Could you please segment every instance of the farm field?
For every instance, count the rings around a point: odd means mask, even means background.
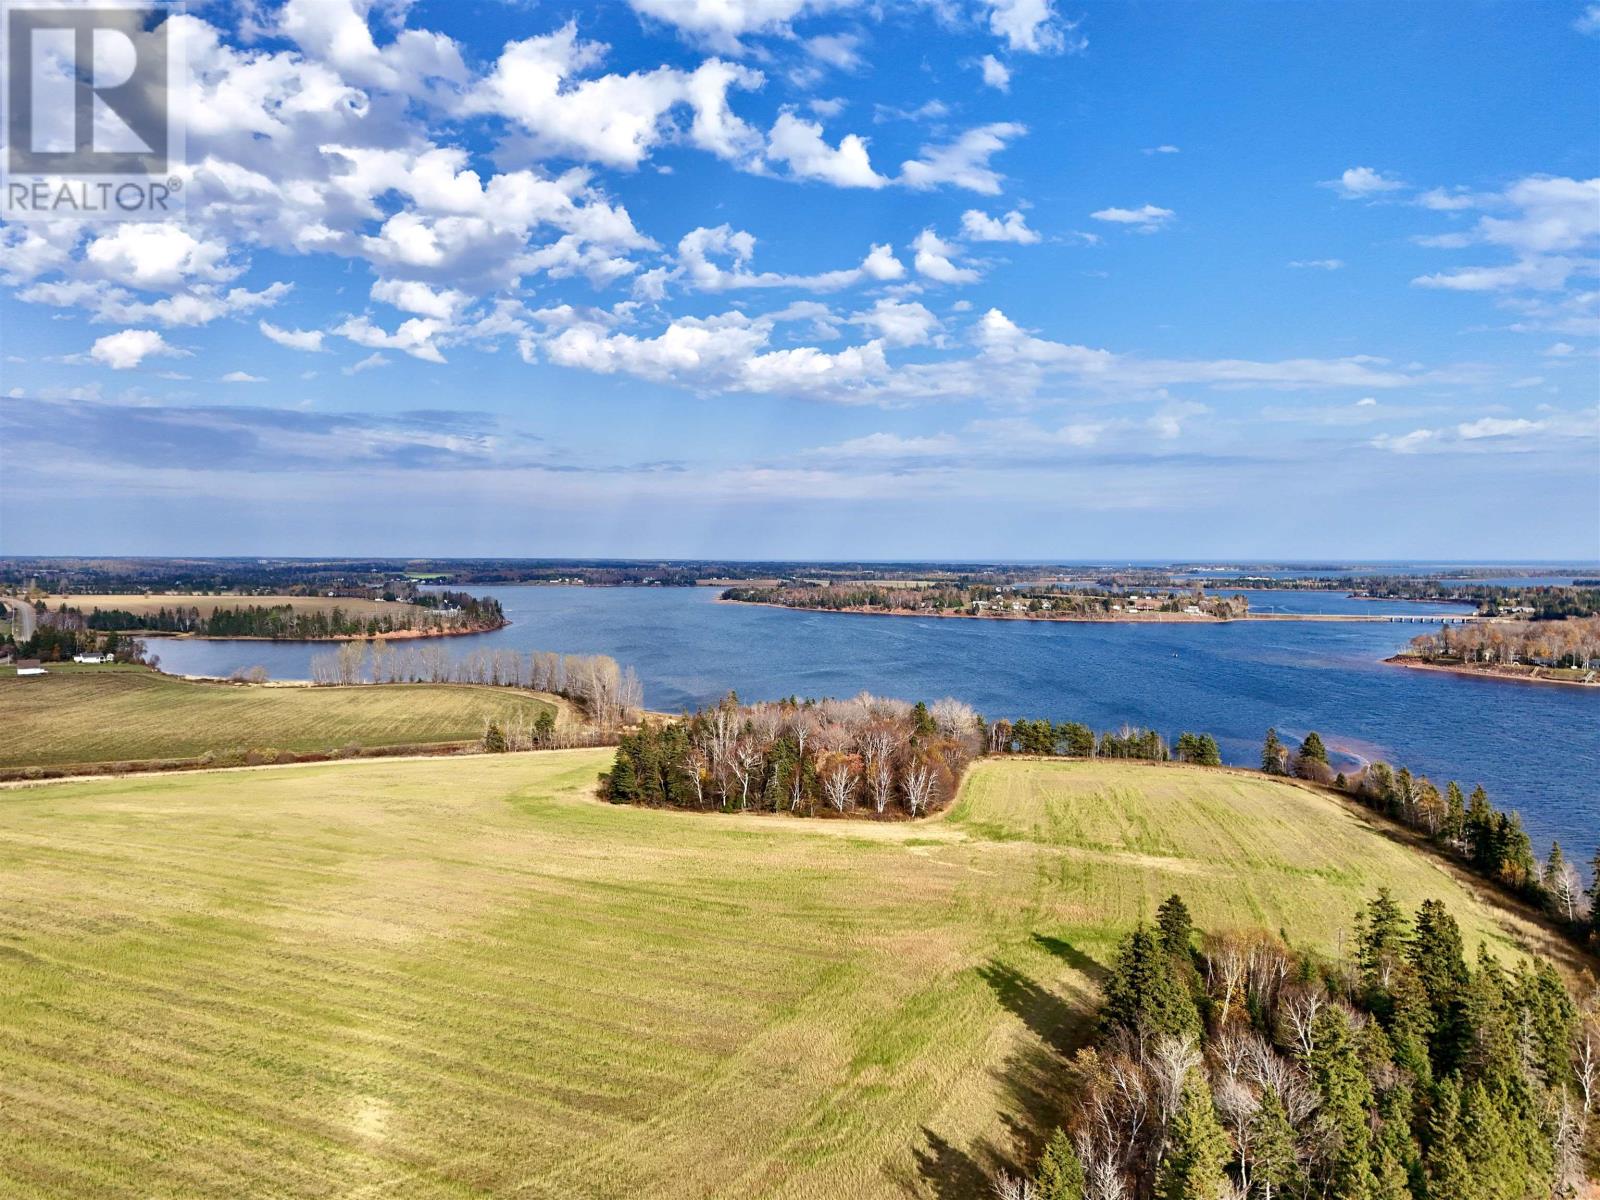
[[[353,687],[258,686],[184,680],[139,667],[51,665],[47,675],[34,677],[0,676],[0,768],[68,765],[184,758],[232,750],[265,749],[303,753],[335,750],[349,746],[374,747],[462,742],[480,738],[488,720],[532,722],[547,707],[565,715],[565,703],[526,692],[447,684],[393,684]]]
[[[329,612],[336,607],[348,615],[366,617],[388,615],[398,618],[402,615],[415,616],[430,611],[417,605],[360,598],[287,595],[209,595],[166,593],[149,594],[132,593],[128,594],[72,594],[47,596],[37,603],[38,607],[56,610],[64,603],[87,614],[97,610],[129,612],[138,615],[152,615],[163,609],[197,609],[202,617],[208,617],[217,609],[289,606],[298,613]]]
[[[355,762],[44,785],[0,791],[0,1191],[8,1197],[847,1197],[984,1195],[987,1171],[1022,1151],[1053,1114],[1061,1060],[1084,1031],[1098,977],[1119,934],[1179,889],[1204,930],[1265,923],[1301,943],[1333,948],[1362,899],[1384,884],[1407,906],[1435,895],[1461,920],[1470,956],[1479,940],[1506,956],[1537,934],[1331,799],[1285,783],[1187,767],[980,760],[947,817],[895,824],[693,814],[606,806],[591,797],[609,751],[578,750],[446,760]]]

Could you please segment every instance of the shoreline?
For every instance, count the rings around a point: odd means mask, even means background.
[[[413,630],[398,630],[369,634],[345,634],[316,638],[271,637],[256,635],[218,635],[146,630],[115,631],[121,636],[140,639],[165,640],[246,641],[282,644],[299,644],[310,645],[356,641],[373,641],[410,640],[473,635],[498,631],[509,626],[513,622],[505,621],[497,625],[466,629]]]
[[[1234,617],[1219,617],[1203,614],[1157,612],[1095,616],[1083,615],[1052,615],[1025,613],[977,614],[967,612],[849,608],[837,609],[791,605],[768,601],[737,600],[718,597],[715,603],[763,607],[795,612],[814,612],[836,615],[911,617],[989,621],[1019,621],[1100,624],[1200,624],[1219,625],[1244,622],[1417,623],[1415,617],[1334,613],[1263,613]]]
[[[1482,668],[1457,664],[1431,663],[1412,655],[1399,654],[1383,659],[1384,663],[1408,669],[1451,674],[1465,677],[1489,679],[1504,682],[1539,684],[1593,689],[1600,688],[1600,678],[1589,681],[1573,679],[1542,677],[1537,675],[1508,672],[1503,668],[1490,667]]]

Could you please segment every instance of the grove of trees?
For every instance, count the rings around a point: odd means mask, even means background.
[[[1505,665],[1516,663],[1535,663],[1548,666],[1587,669],[1600,668],[1600,616],[1586,616],[1554,620],[1478,622],[1466,625],[1443,625],[1437,633],[1421,635],[1411,640],[1412,653],[1426,661]]]
[[[648,722],[622,738],[612,770],[602,778],[602,793],[614,802],[729,811],[764,810],[797,814],[922,815],[951,801],[964,766],[983,749],[983,722],[969,706],[954,700],[914,704],[862,694],[850,700],[788,701],[741,705],[734,696],[675,722]]]
[[[1070,1115],[1046,1146],[1034,1179],[1001,1178],[995,1192],[1008,1200],[1523,1200],[1573,1196],[1583,1183],[1593,1114],[1600,1101],[1600,1005],[1592,994],[1576,1001],[1548,961],[1525,961],[1509,970],[1481,948],[1469,964],[1457,923],[1440,902],[1426,900],[1411,919],[1381,891],[1357,917],[1351,957],[1330,959],[1293,949],[1265,930],[1194,937],[1187,909],[1176,895],[1161,905],[1156,926],[1141,925],[1123,938],[1106,984],[1099,1037],[1072,1060]]]

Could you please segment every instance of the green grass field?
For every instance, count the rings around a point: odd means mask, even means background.
[[[784,1197],[981,1196],[988,1170],[1019,1156],[1056,1111],[1061,1060],[1083,1034],[1099,975],[1119,934],[1178,889],[1205,930],[1264,923],[1303,943],[1333,948],[1362,898],[1386,883],[1407,906],[1432,895],[1448,902],[1468,937],[1509,955],[1534,932],[1328,798],[1281,782],[1197,769],[983,760],[948,817],[898,825],[610,808],[590,795],[609,752],[584,750],[450,760],[359,762],[55,784],[0,791],[0,1187],[6,1197]]]
[[[181,758],[238,750],[267,749],[297,753],[325,752],[350,746],[377,747],[461,742],[481,737],[488,718],[508,722],[520,712],[529,723],[555,701],[503,689],[427,684],[326,688],[251,686],[183,680],[136,667],[85,667],[51,664],[47,676],[19,677],[10,671],[0,682],[0,768],[73,765]]]

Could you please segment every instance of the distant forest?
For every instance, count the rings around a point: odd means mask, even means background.
[[[405,632],[432,634],[476,632],[499,628],[506,623],[500,602],[455,591],[428,595],[429,602],[420,614],[401,608],[379,614],[364,614],[335,605],[327,609],[299,610],[290,605],[219,607],[206,614],[195,606],[162,608],[153,613],[134,613],[121,610],[93,610],[83,620],[90,630],[187,634],[217,638],[242,637],[282,640],[321,640],[350,637],[374,637]]]

